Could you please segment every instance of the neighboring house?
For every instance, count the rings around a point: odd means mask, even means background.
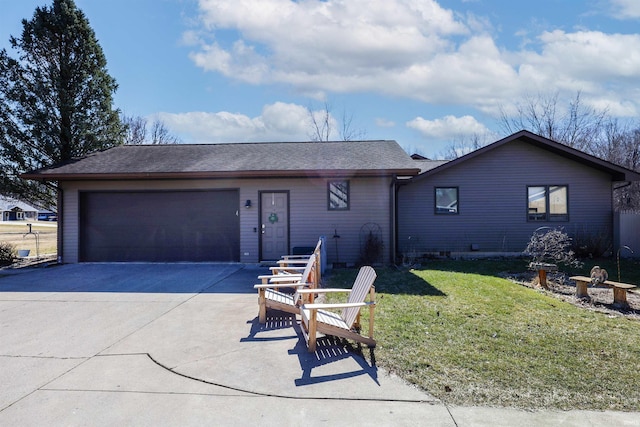
[[[639,174],[526,131],[521,131],[452,161],[446,162],[417,159],[422,174],[403,183],[398,190],[398,253],[406,256],[429,253],[442,254],[473,252],[511,253],[523,251],[534,231],[541,227],[562,227],[579,245],[601,241],[613,242],[613,209],[612,196],[613,186],[640,180]]]
[[[193,261],[256,262],[276,259],[298,247],[313,247],[319,236],[325,236],[328,261],[354,264],[360,257],[367,233],[374,229],[384,248],[381,262],[390,262],[394,251],[395,231],[394,203],[396,178],[417,175],[419,171],[413,161],[395,141],[351,141],[341,142],[205,144],[201,145],[150,145],[120,146],[62,165],[25,174],[28,179],[58,181],[60,190],[58,205],[59,224],[62,235],[58,252],[66,263],[94,261]]]
[[[578,239],[590,237],[613,240],[612,186],[640,180],[639,174],[531,133],[522,131],[452,161],[432,161],[419,156],[409,157],[395,141],[375,141],[119,146],[66,164],[24,174],[23,178],[59,182],[58,214],[60,235],[58,252],[64,263],[130,261],[187,261],[256,262],[274,260],[297,249],[314,246],[319,236],[324,236],[328,263],[354,264],[360,260],[372,234],[384,247],[379,262],[394,262],[406,254],[471,252],[522,253],[532,233],[540,227],[561,227]]]
[[[8,197],[0,196],[0,221],[23,221],[27,220],[34,221],[37,219],[38,213],[37,209],[25,203]]]

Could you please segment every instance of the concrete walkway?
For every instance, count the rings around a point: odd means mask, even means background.
[[[640,426],[640,413],[574,411],[568,412],[529,412],[509,409],[450,407],[325,339],[316,354],[309,354],[293,317],[270,317],[266,326],[257,323],[257,297],[252,285],[265,268],[236,264],[82,264],[18,270],[0,270],[0,425],[30,426],[55,425],[299,425],[373,425],[495,426],[602,425]]]

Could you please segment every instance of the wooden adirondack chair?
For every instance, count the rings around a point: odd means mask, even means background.
[[[277,261],[278,265],[277,267],[269,267],[273,274],[288,273],[302,273],[308,262],[310,255],[284,255],[281,259]],[[316,287],[318,287],[321,280],[322,264],[321,255],[322,239],[319,239],[312,254],[315,255],[315,261],[317,265],[315,271]]]
[[[302,274],[286,274],[264,275],[258,276],[262,283],[254,285],[254,288],[258,290],[259,316],[259,323],[266,323],[266,314],[267,308],[275,309],[298,315],[301,302],[301,295],[299,291],[304,288],[309,288],[313,289],[317,286],[316,273],[317,264],[315,259],[315,255],[310,256]],[[293,288],[296,292],[292,294],[280,291],[281,287]],[[305,296],[305,301],[312,302],[314,293],[307,293]]]
[[[349,298],[347,303],[333,304],[325,304],[305,303],[300,308],[302,330],[310,353],[316,351],[316,334],[320,333],[350,339],[375,348],[376,342],[373,337],[375,298],[375,289],[373,285],[377,275],[371,266],[362,266],[351,289],[317,289],[312,292],[319,294],[333,292],[349,292]],[[369,305],[369,329],[367,337],[360,334],[360,309]],[[298,291],[302,295],[311,291],[302,289]],[[342,309],[341,313],[334,312],[333,309]],[[369,301],[365,302],[367,294],[369,294]]]
[[[294,264],[302,261],[306,261],[310,255],[285,255],[279,260],[279,264],[285,264],[290,263]],[[313,253],[319,258],[322,243],[322,239],[319,239],[314,249]]]

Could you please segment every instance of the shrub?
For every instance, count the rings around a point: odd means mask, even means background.
[[[383,243],[379,236],[375,234],[371,231],[369,231],[365,241],[362,250],[360,264],[365,265],[371,265],[381,261],[382,259],[383,247]]]
[[[14,245],[7,242],[0,242],[0,266],[7,266],[13,264],[16,258],[17,253]]]
[[[572,240],[562,228],[551,229],[553,228],[544,227],[545,229],[540,228],[533,233],[529,242],[524,251],[524,255],[531,256],[531,262],[542,263],[563,264],[567,266],[580,267],[582,263],[576,259],[574,251],[572,249]]]
[[[582,258],[598,258],[605,255],[605,253],[610,251],[612,246],[610,238],[604,233],[592,233],[585,232],[581,233],[578,233],[574,241],[573,247],[577,257]]]

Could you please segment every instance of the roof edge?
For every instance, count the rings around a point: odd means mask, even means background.
[[[615,164],[571,147],[560,143],[526,130],[522,130],[515,133],[446,163],[433,169],[427,171],[411,179],[418,179],[432,175],[490,151],[515,140],[520,140],[572,160],[577,161],[591,167],[610,174],[613,181],[617,182],[634,181],[640,181],[640,173]]]
[[[20,178],[44,182],[49,181],[107,180],[127,180],[180,179],[192,179],[255,178],[269,178],[318,177],[333,177],[354,176],[359,177],[382,176],[417,176],[421,170],[417,168],[408,168],[406,169],[385,169],[351,170],[308,170],[274,171],[257,170],[236,172],[187,172],[125,173],[105,173],[101,174],[89,173],[67,174],[51,174],[29,173],[20,174]]]

